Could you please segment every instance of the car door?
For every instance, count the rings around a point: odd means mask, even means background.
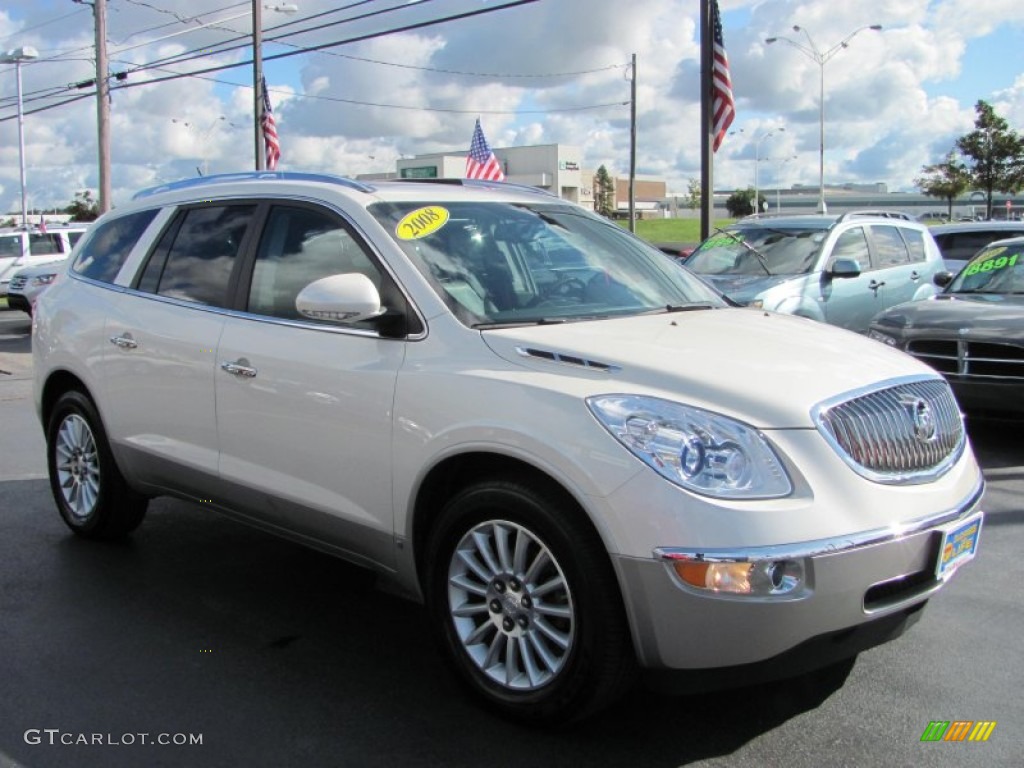
[[[926,254],[922,232],[905,227],[890,225],[871,224],[869,230],[876,268],[876,281],[882,285],[877,292],[881,303],[879,311],[900,303],[913,300],[922,283],[922,276],[926,270]]]
[[[206,500],[218,492],[218,448],[214,385],[216,350],[223,327],[232,276],[257,206],[253,204],[204,204],[182,209],[166,229],[131,288],[117,299],[106,323],[112,349],[107,360],[107,399],[112,405],[104,415],[135,480],[161,488],[173,488]]]
[[[871,318],[876,314],[881,303],[879,282],[873,268],[866,225],[860,224],[843,229],[836,237],[822,277],[821,303],[824,320],[831,324],[860,332],[866,331]],[[859,264],[862,273],[855,277],[839,277],[830,275],[836,259],[853,259]]]
[[[311,320],[300,316],[294,302],[300,289],[327,275],[360,272],[371,278],[383,296],[394,295],[394,285],[352,229],[338,215],[319,206],[282,203],[269,208],[250,271],[247,291],[238,304],[246,312],[227,318],[217,353],[216,400],[220,449],[220,475],[241,507],[269,522],[318,541],[351,558],[388,565],[393,559],[393,516],[391,480],[393,399],[397,374],[405,354],[405,340],[383,337],[369,324]]]

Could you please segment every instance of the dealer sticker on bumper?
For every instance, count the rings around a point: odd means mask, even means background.
[[[967,520],[948,527],[944,530],[936,572],[937,578],[941,580],[948,579],[959,567],[973,558],[976,552],[982,523],[982,514],[978,513]]]

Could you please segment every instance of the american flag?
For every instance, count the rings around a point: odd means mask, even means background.
[[[735,104],[732,91],[729,66],[723,40],[721,19],[717,0],[712,0],[713,15],[712,19],[713,27],[714,58],[712,78],[712,103],[714,139],[713,144],[713,151],[717,151],[735,117]]]
[[[38,227],[40,232],[44,234],[47,233],[47,225],[44,216],[41,212]]]
[[[473,179],[483,179],[491,181],[504,181],[505,177],[499,162],[485,139],[479,119],[477,119],[466,164],[466,178]]]
[[[279,140],[269,95],[264,76],[261,80],[261,86],[263,101],[263,110],[261,118],[261,127],[264,135],[266,162],[266,169],[275,171],[281,155]]]

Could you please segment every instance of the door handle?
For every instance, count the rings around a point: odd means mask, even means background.
[[[109,339],[110,342],[122,349],[134,349],[138,347],[138,343],[133,339],[130,333],[119,336],[114,336]]]
[[[920,275],[916,270],[911,272],[910,276],[910,280],[915,282],[919,280],[920,279]]]
[[[879,288],[883,287],[885,284],[884,280],[880,282],[873,280],[869,284],[868,288],[876,292],[877,292]]]
[[[233,375],[246,378],[254,378],[257,374],[257,369],[248,365],[248,361],[243,358],[233,362],[222,362],[221,365],[222,370]]]

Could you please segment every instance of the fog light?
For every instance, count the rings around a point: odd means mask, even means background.
[[[687,585],[715,592],[759,596],[786,594],[801,586],[804,580],[804,568],[802,562],[797,560],[766,560],[754,562],[712,562],[677,559],[672,562],[675,573]]]

